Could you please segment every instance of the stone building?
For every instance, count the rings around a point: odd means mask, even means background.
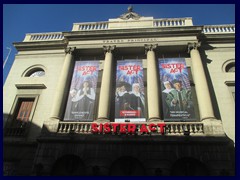
[[[159,19],[141,16],[129,8],[127,12],[117,18],[102,22],[74,23],[71,31],[27,34],[22,42],[15,42],[14,45],[18,52],[3,89],[4,137],[3,143],[4,159],[4,175],[65,175],[106,176],[110,175],[143,176],[172,176],[176,175],[189,176],[210,175],[208,176],[235,175],[235,25],[218,25],[194,26],[191,17],[183,18]],[[181,99],[174,101],[174,97],[169,94],[165,97],[162,91],[167,80],[173,90],[176,85],[174,79],[178,79],[180,86],[184,85],[191,94],[183,105],[194,108],[190,114],[188,110],[172,110]],[[135,110],[130,101],[134,94],[130,89],[138,85],[142,95],[138,95],[138,106]],[[170,99],[168,106],[164,104],[166,99]],[[91,91],[94,95],[83,96]],[[120,93],[123,86],[125,91]],[[70,108],[80,108],[74,110]]]

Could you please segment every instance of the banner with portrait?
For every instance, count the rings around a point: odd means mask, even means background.
[[[93,121],[93,117],[95,102],[95,97],[97,85],[99,66],[99,61],[76,61],[75,64],[70,88],[69,93],[64,119],[66,121],[81,121],[85,122],[89,121]]]
[[[117,60],[116,78],[116,82],[115,103],[115,122],[137,122],[146,121],[145,116],[145,101],[144,84],[143,73],[142,60],[119,60],[118,62]]]
[[[159,59],[159,64],[160,80],[162,96],[162,104],[163,110],[164,120],[175,121],[182,121],[195,120],[194,106],[192,98],[192,93],[189,78],[188,72],[185,60],[184,58],[168,58],[164,59]]]

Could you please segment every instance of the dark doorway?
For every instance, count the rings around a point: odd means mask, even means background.
[[[206,166],[201,162],[200,161],[193,158],[182,158],[178,160],[177,160],[172,167],[171,171],[171,175],[174,176],[208,176],[209,174],[209,172]]]
[[[110,176],[144,176],[145,174],[145,170],[143,166],[140,161],[135,158],[126,156],[127,157],[122,157],[113,162],[113,163],[110,169]]]
[[[85,166],[83,162],[78,156],[74,155],[66,155],[58,159],[57,160],[54,164],[52,170],[51,175],[54,176],[84,176],[85,174]]]

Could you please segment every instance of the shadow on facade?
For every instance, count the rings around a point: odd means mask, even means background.
[[[199,50],[202,61],[203,66],[207,81],[208,87],[210,92],[211,100],[213,107],[214,114],[217,119],[221,119],[220,111],[218,106],[217,99],[215,94],[213,85],[209,71],[207,65],[210,64],[211,64],[212,60],[208,58],[208,57],[205,52],[208,50],[212,50],[215,48],[211,46],[206,44],[205,46],[204,44],[204,49],[200,48]]]
[[[64,176],[150,176],[198,176],[203,175],[217,176],[226,175],[231,176],[235,175],[235,150],[233,141],[226,137],[195,137],[190,135],[176,136],[158,135],[160,136],[142,135],[82,134],[72,133],[61,134],[49,132],[47,127],[40,128],[33,123],[29,126],[31,131],[33,130],[39,133],[36,141],[28,141],[29,136],[4,136],[3,150],[4,158],[4,175],[23,175],[27,176],[32,175],[43,176],[41,175]],[[5,126],[4,131],[11,126],[7,123]],[[30,135],[28,131],[26,135]]]
[[[85,174],[85,170],[86,168],[84,163],[78,156],[74,155],[66,155],[56,160],[51,171],[51,176],[84,176]]]
[[[204,163],[203,163],[198,160],[193,158],[189,158],[185,157],[185,158],[178,159],[173,165],[171,169],[171,176],[209,176],[209,171]]]
[[[110,172],[109,175],[112,176],[142,176],[146,175],[145,173],[145,169],[141,162],[138,159],[128,156],[124,157],[122,157],[118,159],[113,162],[110,168]]]
[[[15,117],[8,114],[3,114],[4,127],[3,132],[3,175],[6,176],[25,175],[23,176],[30,175],[35,175],[35,172],[33,172],[34,166],[34,159],[36,154],[37,146],[38,146],[37,141],[34,140],[33,133],[35,137],[39,136],[41,132],[41,127],[38,126],[31,122],[23,124],[14,122],[15,121],[17,121],[12,117]]]

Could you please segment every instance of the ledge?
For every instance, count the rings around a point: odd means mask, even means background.
[[[16,88],[19,89],[46,89],[47,87],[43,84],[15,84]]]

